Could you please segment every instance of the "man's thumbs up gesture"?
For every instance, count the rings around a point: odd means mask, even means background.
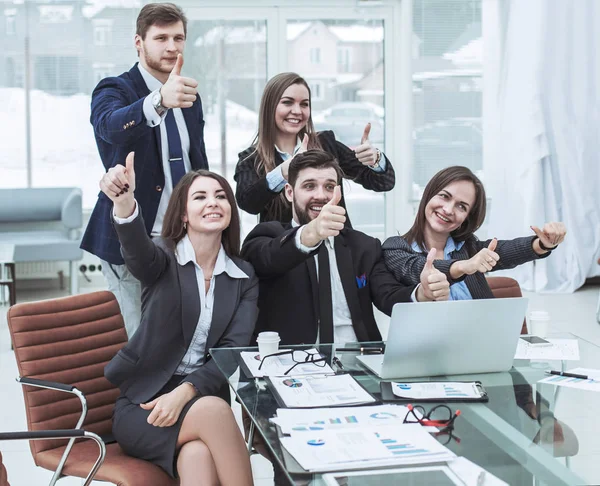
[[[167,108],[188,108],[192,106],[196,99],[198,82],[192,78],[185,77],[181,76],[181,71],[183,64],[183,54],[178,54],[176,63],[166,83],[161,87],[160,91],[162,98],[161,104]]]
[[[341,190],[340,186],[336,186],[334,190],[332,199],[327,202],[322,208],[318,216],[306,225],[301,235],[301,240],[302,244],[312,248],[321,242],[331,236],[336,237],[343,228],[346,220],[346,210],[337,204],[341,201]]]
[[[124,218],[129,217],[135,209],[134,192],[136,184],[135,180],[134,161],[134,152],[130,152],[127,157],[125,166],[118,164],[114,167],[110,168],[100,181],[100,188],[105,195],[114,202],[116,216]]]
[[[377,149],[372,146],[369,140],[369,136],[371,128],[371,123],[367,123],[364,130],[363,134],[361,138],[361,144],[357,147],[354,150],[357,158],[363,165],[372,166],[377,162]]]
[[[426,301],[439,301],[448,300],[449,294],[449,284],[446,275],[436,269],[433,265],[436,253],[436,249],[432,247],[427,256],[427,260],[420,277],[420,285],[417,291],[417,301],[421,302]]]

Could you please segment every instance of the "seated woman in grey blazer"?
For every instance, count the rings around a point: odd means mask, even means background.
[[[233,192],[226,180],[217,174],[203,170],[187,173],[173,191],[163,222],[162,237],[152,240],[148,237],[144,221],[134,197],[135,179],[132,152],[127,157],[125,172],[104,177],[100,185],[103,193],[114,202],[113,218],[127,268],[142,284],[142,315],[140,327],[127,344],[105,367],[105,377],[122,390],[113,414],[113,435],[126,453],[155,463],[173,477],[180,477],[182,485],[218,484],[235,486],[252,484],[252,472],[244,441],[229,405],[229,391],[227,382],[208,353],[212,347],[248,346],[257,318],[258,280],[251,265],[238,258],[240,245],[240,222]]]
[[[496,240],[480,241],[474,234],[484,222],[486,211],[486,196],[482,183],[467,167],[453,166],[439,171],[429,182],[425,188],[413,226],[405,235],[388,238],[382,246],[384,262],[399,282],[409,285],[417,283],[426,261],[427,252],[436,248],[435,267],[446,275],[451,285],[449,300],[458,300],[494,298],[485,277],[485,273],[489,271],[510,269],[529,261],[547,257],[564,239],[566,232],[564,223],[554,222],[545,224],[542,229],[530,226],[535,235],[508,240]]]

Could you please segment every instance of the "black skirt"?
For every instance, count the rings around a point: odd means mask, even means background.
[[[126,454],[151,462],[161,467],[173,478],[177,477],[176,465],[177,455],[176,447],[180,429],[186,414],[199,397],[195,397],[185,405],[176,423],[169,427],[157,427],[148,423],[147,419],[152,410],[145,410],[138,404],[134,404],[126,396],[120,396],[116,402],[113,414],[113,424],[112,428],[115,439]],[[175,375],[153,398],[168,393],[180,385],[184,377]]]

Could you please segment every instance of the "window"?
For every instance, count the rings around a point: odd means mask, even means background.
[[[319,48],[311,48],[309,52],[310,54],[310,62],[313,64],[320,64],[321,62],[321,49]]]
[[[112,40],[112,20],[97,19],[93,21],[93,35],[94,45],[99,46],[105,46],[110,44]]]
[[[413,61],[413,91],[414,121],[413,144],[414,161],[413,174],[413,197],[418,199],[427,183],[436,172],[450,165],[464,165],[476,172],[481,172],[483,167],[482,132],[482,84],[483,66],[482,55],[481,0],[414,0],[413,15],[413,43],[420,46],[417,56]]]
[[[351,72],[351,49],[348,47],[338,47],[337,52],[337,58],[338,68],[340,72],[346,73]]]
[[[321,82],[309,82],[309,84],[311,91],[311,100],[314,101],[322,101],[324,98],[324,90],[323,83]]]
[[[348,19],[344,20],[324,19],[304,20],[288,20],[287,32],[288,36],[288,70],[303,74],[310,86],[312,95],[312,117],[317,131],[332,130],[337,140],[351,148],[358,146],[367,123],[371,123],[370,141],[373,145],[385,152],[384,128],[385,124],[384,109],[384,93],[385,65],[383,57],[384,25],[383,20]],[[374,237],[385,238],[385,195],[365,189],[359,185],[346,180],[344,186],[346,204],[353,227]],[[311,65],[306,65],[306,48],[302,45],[310,40],[321,47],[309,49]],[[301,35],[305,32],[312,32],[313,37]],[[318,67],[313,66],[316,60],[322,64]]]

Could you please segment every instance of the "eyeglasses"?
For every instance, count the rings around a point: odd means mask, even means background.
[[[266,359],[281,356],[290,355],[291,359],[294,363],[283,375],[288,375],[297,365],[312,364],[321,367],[325,367],[327,358],[321,356],[318,352],[314,353],[310,353],[304,350],[288,350],[268,355],[262,358],[258,368],[260,371]]]
[[[458,409],[454,414],[448,406],[442,404],[434,407],[427,413],[423,407],[419,405],[415,406],[407,404],[408,412],[403,423],[418,423],[424,426],[442,427],[443,431],[452,430],[454,426],[455,419],[462,413]]]

